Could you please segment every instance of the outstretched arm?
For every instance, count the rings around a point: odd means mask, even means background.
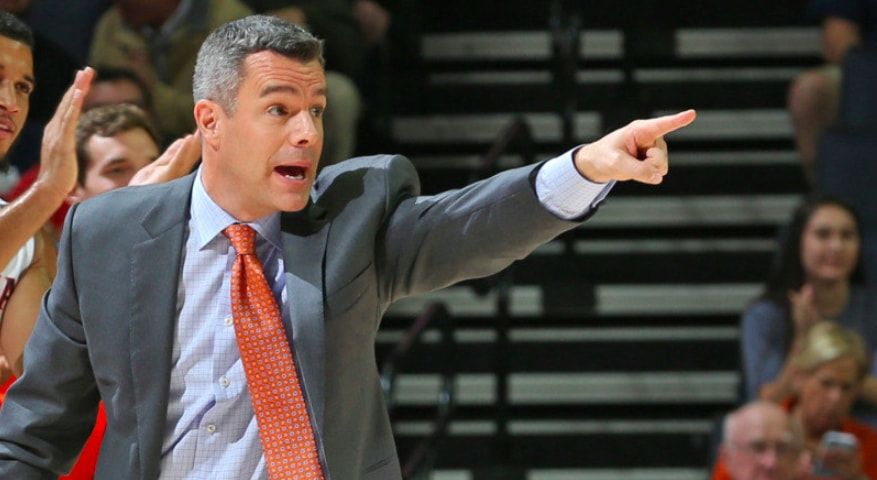
[[[388,215],[377,251],[377,263],[381,281],[380,295],[389,303],[399,298],[443,287],[465,279],[489,275],[530,254],[534,249],[565,231],[574,228],[593,211],[595,195],[579,195],[582,190],[617,180],[634,180],[654,184],[660,183],[668,168],[667,147],[662,136],[687,125],[695,118],[694,111],[635,122],[575,151],[572,168],[568,154],[542,164],[510,170],[464,188],[428,197],[417,197],[416,174],[408,162],[391,161],[386,210]],[[569,178],[560,180],[563,192],[546,195],[534,191],[533,182],[535,175],[536,190],[540,190],[540,178],[549,168]],[[583,201],[580,211],[555,204],[564,198],[564,191]],[[573,215],[559,215],[558,211],[576,211]]]

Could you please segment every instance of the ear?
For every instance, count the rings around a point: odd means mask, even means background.
[[[194,107],[194,115],[197,127],[201,134],[203,141],[213,149],[217,149],[219,145],[220,135],[222,129],[224,125],[225,113],[221,106],[216,102],[206,99],[202,99],[197,102]]]

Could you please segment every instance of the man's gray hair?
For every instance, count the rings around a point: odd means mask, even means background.
[[[759,415],[760,420],[766,414],[772,412],[781,414],[786,419],[790,436],[794,446],[800,448],[803,443],[803,432],[800,424],[777,404],[761,400],[755,400],[746,404],[727,414],[724,418],[723,424],[722,441],[725,445],[731,445],[735,439],[737,435],[741,420],[746,416]]]
[[[197,58],[193,80],[193,92],[194,100],[208,99],[217,102],[229,113],[233,113],[236,105],[237,92],[244,76],[243,63],[248,55],[267,50],[306,63],[317,59],[324,66],[323,51],[323,43],[304,28],[273,16],[252,15],[222,25],[210,34],[201,46]]]

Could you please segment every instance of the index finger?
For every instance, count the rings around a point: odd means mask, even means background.
[[[639,126],[643,131],[647,135],[653,140],[686,126],[693,122],[696,117],[696,113],[694,109],[690,109],[685,111],[670,115],[663,116],[645,120],[641,120],[641,124]]]

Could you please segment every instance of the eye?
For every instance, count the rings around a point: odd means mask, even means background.
[[[845,240],[852,240],[856,238],[858,236],[856,231],[852,230],[845,230],[843,231],[842,232],[842,238]]]
[[[16,90],[20,93],[26,95],[30,95],[33,89],[33,87],[28,83],[22,82],[20,82],[16,84]]]
[[[815,233],[816,237],[821,240],[826,240],[830,238],[831,234],[831,230],[827,228],[820,228],[815,231]]]
[[[279,116],[285,116],[288,112],[285,107],[284,107],[280,105],[272,105],[272,106],[268,108],[268,112],[270,115]]]
[[[131,166],[115,166],[117,167],[112,167],[104,172],[105,176],[111,177],[126,174],[131,170]]]
[[[316,118],[320,118],[323,116],[324,112],[324,107],[315,107],[311,108],[311,114]]]

